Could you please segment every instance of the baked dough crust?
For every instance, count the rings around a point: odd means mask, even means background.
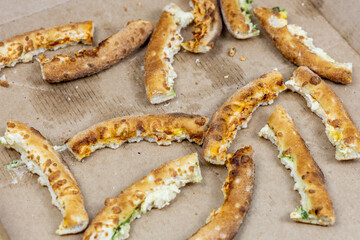
[[[96,48],[89,50],[85,50],[85,49],[75,53],[74,56],[62,55],[57,55],[50,59],[40,55],[40,63],[43,79],[50,83],[54,83],[68,81],[89,76],[109,68],[129,55],[143,44],[151,34],[153,30],[153,26],[151,22],[140,20],[128,22],[126,26],[118,32],[101,42]]]
[[[336,94],[328,84],[308,68],[303,66],[295,70],[290,80],[284,84],[291,90],[300,94],[306,99],[308,107],[321,118],[326,127],[325,131],[330,141],[336,148],[336,153],[335,158],[338,160],[348,160],[360,158],[360,134],[343,104]]]
[[[207,126],[208,118],[198,115],[192,115],[181,113],[170,113],[172,114],[132,116],[128,116],[116,118],[102,122],[80,132],[65,142],[66,146],[74,155],[79,161],[88,156],[94,151],[101,148],[108,147],[115,149],[125,142],[138,142],[142,140],[146,140],[150,142],[156,142],[160,145],[169,145],[173,141],[181,141],[185,139],[198,144],[202,144],[203,136]]]
[[[32,61],[33,56],[41,53],[47,50],[55,50],[73,44],[80,42],[91,45],[93,42],[93,37],[94,25],[92,21],[85,21],[87,22],[82,22],[63,25],[56,26],[46,29],[41,29],[15,36],[0,43],[0,70],[5,67],[12,67],[19,62],[24,62],[24,63]]]
[[[259,31],[256,26],[251,22],[250,17],[251,1],[246,0],[242,1],[238,0],[220,0],[221,10],[224,22],[229,32],[237,39],[245,39],[260,35],[259,34]]]
[[[218,209],[212,212],[206,224],[188,240],[228,240],[232,239],[238,231],[247,213],[250,204],[254,181],[254,171],[253,150],[250,146],[239,149],[235,154],[228,154],[228,160],[225,162],[228,169],[228,176],[222,188],[225,198],[223,205]]]
[[[219,8],[217,0],[191,0],[190,4],[193,8],[192,14],[194,15],[194,26],[192,30],[193,35],[193,39],[181,44],[183,48],[190,52],[199,53],[205,53],[210,51],[214,46],[217,39],[221,33],[222,29],[222,22]]]
[[[172,3],[166,6],[162,14],[154,32],[151,38],[146,52],[144,69],[145,71],[145,87],[148,100],[153,104],[158,104],[170,100],[176,96],[173,86],[174,80],[177,76],[172,65],[174,55],[181,49],[181,45],[183,38],[180,34],[181,29],[185,27],[193,21],[193,17],[192,13],[183,12],[178,6]]]
[[[61,159],[60,155],[56,152],[51,144],[35,129],[19,122],[11,120],[7,124],[7,129],[4,137],[0,137],[0,144],[9,148],[13,148],[21,154],[21,158],[31,172],[39,175],[39,183],[44,186],[47,186],[52,196],[52,202],[61,212],[64,218],[56,233],[60,235],[82,232],[90,222],[84,205],[84,201],[79,187],[75,178],[64,161]]]
[[[85,232],[82,240],[99,239],[105,240],[112,239],[117,229],[122,228],[121,236],[113,239],[127,239],[129,236],[130,224],[135,218],[139,218],[141,213],[145,213],[153,208],[162,208],[170,203],[176,196],[176,194],[180,192],[179,188],[184,186],[188,183],[195,183],[202,182],[202,178],[199,165],[197,152],[167,163],[154,170],[149,174],[120,193],[117,197],[105,199],[104,207],[96,216]],[[162,198],[167,190],[172,192],[170,197]]]
[[[331,225],[335,223],[335,219],[333,205],[330,196],[327,191],[325,184],[325,179],[323,173],[314,160],[297,130],[293,121],[284,109],[279,104],[271,115],[266,126],[260,131],[259,135],[272,141],[279,148],[279,157],[286,168],[291,169],[291,174],[295,181],[295,185],[294,189],[299,191],[301,198],[301,208],[298,208],[289,215],[293,220],[301,222],[322,225]]]
[[[247,123],[250,121],[252,113],[261,105],[267,105],[272,103],[279,93],[286,89],[286,88],[283,82],[283,77],[278,70],[273,70],[257,79],[253,80],[233,94],[215,113],[212,118],[208,129],[205,135],[203,147],[203,155],[205,160],[213,164],[225,164],[227,148],[228,148],[235,137],[237,130],[247,127]]]
[[[278,9],[255,8],[254,13],[259,20],[272,39],[275,45],[284,56],[286,58],[291,62],[299,66],[306,66],[321,76],[335,82],[345,84],[351,83],[352,79],[352,63],[339,63],[331,58],[321,49],[315,47],[312,43],[312,39],[308,38],[305,31],[303,31],[300,27],[293,25],[287,25],[286,14],[285,10],[282,15]],[[296,32],[294,35],[288,30],[293,28]]]

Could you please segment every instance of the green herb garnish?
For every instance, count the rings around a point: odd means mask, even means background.
[[[120,223],[120,224],[116,229],[111,239],[114,240],[118,239],[118,237],[122,234],[122,229],[123,229],[125,225],[130,224],[131,221],[135,218],[139,211],[137,208],[132,214],[131,216],[127,218],[124,222]]]
[[[25,164],[23,161],[12,161],[7,165],[5,166],[6,170],[9,170],[13,168],[16,168]]]
[[[307,211],[302,208],[302,206],[299,206],[298,209],[298,211],[300,211],[302,219],[308,219],[309,217],[309,215]]]

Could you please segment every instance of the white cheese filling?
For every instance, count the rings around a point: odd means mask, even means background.
[[[323,49],[315,47],[313,43],[313,39],[308,37],[306,32],[300,27],[292,24],[288,25],[287,26],[289,32],[303,43],[310,49],[310,51],[321,57],[325,60],[334,64],[340,67],[342,67],[352,71],[352,63],[341,63],[337,62],[329,56],[327,54]]]

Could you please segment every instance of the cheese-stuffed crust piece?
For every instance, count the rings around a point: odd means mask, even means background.
[[[336,148],[335,158],[338,160],[348,160],[360,158],[360,134],[343,104],[331,87],[317,75],[308,68],[306,67],[299,67],[293,74],[290,80],[284,84],[291,90],[298,93],[304,97],[307,102],[308,107],[321,118],[326,127],[325,131],[330,141]]]
[[[142,213],[145,213],[155,207],[159,209],[169,205],[171,200],[173,200],[180,191],[180,187],[184,186],[188,183],[195,183],[202,182],[202,179],[197,152],[167,163],[154,170],[148,175],[124,190],[117,197],[106,199],[104,208],[100,211],[86,230],[82,240],[87,240],[98,239],[105,240],[109,239],[114,240],[127,239],[129,235],[131,221],[140,217]]]
[[[300,206],[291,213],[290,216],[293,220],[301,222],[328,226],[335,223],[335,219],[333,205],[330,197],[326,189],[324,176],[321,170],[313,159],[303,140],[298,132],[292,119],[282,107],[278,105],[270,117],[266,126],[259,131],[259,135],[269,140],[279,148],[279,158],[281,159],[281,163],[287,168],[291,170],[291,175],[295,181],[294,189],[300,193],[301,197]]]
[[[19,35],[6,40],[0,43],[0,69],[7,67],[12,67],[19,62],[28,62],[33,60],[33,56],[41,53],[47,50],[55,50],[73,44],[80,42],[87,44],[92,44],[93,40],[93,34],[94,26],[92,21],[85,21],[87,22],[82,22],[63,25],[56,26],[46,29],[41,29]]]
[[[250,121],[252,113],[260,106],[271,104],[281,91],[282,92],[286,88],[283,82],[283,77],[278,70],[273,70],[257,79],[253,80],[233,94],[215,113],[212,118],[208,129],[205,135],[203,147],[203,155],[205,160],[213,164],[225,164],[227,148],[228,148],[235,137],[237,130],[247,127],[247,123]]]
[[[252,0],[220,0],[220,4],[223,18],[225,24],[230,33],[237,39],[245,39],[260,35],[259,34],[259,31],[256,26],[256,25],[251,22],[252,15],[250,13],[251,8]]]
[[[165,7],[154,32],[151,38],[146,52],[144,69],[145,71],[145,87],[148,100],[153,104],[157,104],[174,98],[176,94],[173,88],[174,80],[177,76],[172,65],[174,55],[180,50],[183,38],[180,34],[181,29],[185,27],[193,21],[193,14],[189,12],[184,12],[176,4],[170,4]]]
[[[40,65],[43,79],[50,83],[54,83],[72,80],[92,75],[110,67],[125,58],[142,45],[146,41],[153,31],[153,26],[151,22],[140,20],[128,22],[125,28],[101,42],[96,48],[89,50],[82,50],[74,54],[74,56],[62,55],[57,55],[50,59],[40,55]]]
[[[146,140],[150,142],[156,142],[160,145],[170,145],[172,141],[178,141],[179,142],[185,139],[198,144],[202,144],[203,136],[207,126],[208,118],[198,115],[192,115],[181,113],[172,113],[170,114],[134,116],[128,116],[116,118],[102,122],[80,132],[65,142],[66,146],[74,155],[79,161],[88,156],[94,151],[101,148],[108,147],[115,149],[125,142],[138,142],[142,140]]]
[[[216,0],[191,0],[190,4],[193,8],[192,14],[194,15],[194,26],[192,30],[193,35],[193,39],[187,42],[181,44],[183,48],[191,52],[198,53],[205,53],[210,51],[214,47],[216,39],[218,38],[221,33],[222,29],[222,22],[218,4]]]
[[[59,208],[64,218],[56,233],[60,235],[82,232],[90,222],[84,205],[84,201],[78,185],[73,175],[70,171],[66,164],[50,143],[35,129],[17,121],[8,121],[7,128],[4,137],[0,137],[0,144],[9,148],[13,148],[21,154],[21,159],[32,173],[39,175],[39,183],[44,186],[47,186],[52,198],[52,204]]]
[[[213,211],[208,219],[207,224],[200,229],[193,236],[188,239],[191,240],[223,240],[232,239],[238,231],[247,213],[250,204],[254,181],[254,172],[253,151],[250,145],[239,150],[234,154],[228,154],[228,160],[225,162],[228,169],[228,176],[222,188],[225,198],[223,205],[218,209]]]
[[[288,25],[286,18],[287,16],[287,12],[278,8],[269,9],[265,8],[256,8],[254,11],[255,15],[259,20],[272,39],[275,45],[286,58],[293,63],[299,66],[306,66],[321,76],[335,82],[345,84],[351,83],[352,79],[352,63],[339,63],[330,57],[321,49],[314,46],[311,38],[307,37],[307,33],[299,27],[295,25]]]

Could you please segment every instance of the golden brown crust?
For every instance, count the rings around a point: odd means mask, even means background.
[[[308,68],[303,66],[295,70],[291,79],[286,84],[288,88],[303,95],[308,94],[315,102],[319,104],[319,108],[311,107],[311,110],[315,112],[320,117],[321,117],[326,126],[326,132],[329,139],[336,147],[336,160],[348,160],[360,158],[360,134],[343,104],[336,94],[328,84]],[[314,103],[308,102],[309,107]]]
[[[130,186],[120,193],[117,197],[105,199],[104,208],[98,213],[85,232],[82,240],[99,239],[111,239],[117,227],[131,217],[136,210],[143,213],[151,209],[142,209],[142,205],[147,196],[156,189],[176,183],[177,187],[181,187],[190,182],[201,182],[202,180],[197,155],[198,154],[194,153],[189,155],[167,163],[152,171],[146,176]]]
[[[187,24],[187,20],[182,19],[188,17],[176,4],[171,4],[166,6],[161,16],[149,43],[145,56],[145,62],[144,66],[145,74],[145,86],[148,100],[153,104],[157,104],[174,98],[176,94],[173,88],[173,81],[177,76],[171,64],[173,60],[173,57],[180,49],[183,39],[180,33],[181,28]],[[188,19],[192,21],[192,18]]]
[[[310,204],[307,204],[308,208],[305,206],[302,207],[310,214],[316,216],[317,219],[327,219],[332,225],[335,221],[334,210],[330,196],[327,191],[325,184],[325,179],[321,170],[312,157],[304,141],[298,132],[293,121],[286,112],[279,104],[271,115],[268,121],[268,125],[273,131],[277,139],[277,145],[281,154],[292,157],[295,165],[295,172],[297,180],[296,185],[300,188],[304,187],[304,191]],[[325,224],[319,223],[321,225],[329,225],[329,223]],[[302,219],[295,219],[298,221],[302,221]]]
[[[293,63],[299,66],[306,66],[321,76],[335,82],[345,84],[351,83],[352,79],[352,73],[351,69],[346,68],[342,65],[331,62],[316,54],[307,46],[306,46],[302,40],[303,36],[298,36],[298,38],[290,33],[285,19],[281,20],[286,22],[285,26],[277,27],[269,22],[271,18],[281,18],[278,10],[274,10],[263,8],[256,8],[254,11],[255,16],[259,19],[261,23],[272,39],[275,45],[286,58]]]
[[[239,0],[220,0],[220,4],[223,18],[225,24],[230,33],[237,39],[244,39],[252,37],[259,35],[259,30],[257,30],[256,26],[252,27],[246,23],[246,19],[245,14],[249,14],[250,9],[244,9],[245,6],[241,6]]]
[[[142,45],[152,33],[153,27],[152,23],[144,20],[129,21],[125,28],[101,42],[98,47],[90,50],[83,50],[74,54],[74,56],[62,55],[55,55],[52,59],[48,59],[43,56],[40,56],[40,61],[43,79],[50,83],[54,83],[73,80],[92,75],[110,67],[125,58]]]
[[[92,44],[93,40],[93,21],[88,21],[86,22],[82,22],[63,25],[56,26],[46,29],[41,29],[22,34],[0,42],[0,68],[13,66],[18,62],[28,62],[32,60],[34,54],[38,54],[47,50],[52,50],[63,47],[73,43],[82,42],[86,44]]]
[[[46,176],[47,180],[45,180],[32,166],[28,169],[40,176],[41,183],[46,185],[46,181],[48,180],[49,186],[55,194],[56,199],[52,199],[61,210],[64,218],[56,233],[63,234],[80,232],[85,229],[89,221],[87,213],[85,209],[83,198],[75,178],[68,168],[65,162],[61,159],[60,155],[56,152],[51,144],[35,129],[19,122],[10,120],[7,124],[7,130],[4,137],[7,141],[5,146],[13,148],[21,153],[23,161],[25,160],[26,166],[31,166],[34,164],[39,167],[39,171]],[[27,161],[32,163],[28,165]]]
[[[263,75],[259,78],[252,81],[240,89],[229,98],[215,113],[212,118],[208,129],[205,135],[203,150],[203,157],[209,162],[215,164],[225,164],[226,156],[227,149],[234,138],[236,133],[239,128],[244,128],[251,117],[252,112],[259,106],[269,104],[278,96],[278,94],[286,88],[283,82],[283,77],[278,70],[273,70],[273,71]]]
[[[85,130],[80,132],[66,141],[66,145],[76,157],[79,161],[97,149],[107,146],[114,148],[118,147],[123,143],[127,141],[131,142],[135,141],[139,141],[143,139],[150,141],[155,141],[161,145],[167,145],[172,142],[170,141],[187,139],[198,144],[202,144],[204,134],[209,118],[198,115],[190,115],[182,113],[172,113],[170,114],[134,116],[128,116],[116,118],[97,124]]]
[[[221,33],[222,29],[222,22],[218,4],[216,0],[190,0],[194,8],[192,12],[194,16],[194,26],[192,30],[193,35],[193,39],[187,42],[182,43],[182,47],[187,50],[191,52],[198,53],[205,53],[210,51],[214,46],[217,39]]]
[[[235,154],[229,157],[226,163],[228,170],[228,176],[223,186],[223,191],[225,198],[223,205],[213,213],[212,213],[210,221],[191,237],[188,240],[221,240],[232,239],[238,231],[249,208],[254,182],[254,170],[253,151],[250,145],[238,150]]]

